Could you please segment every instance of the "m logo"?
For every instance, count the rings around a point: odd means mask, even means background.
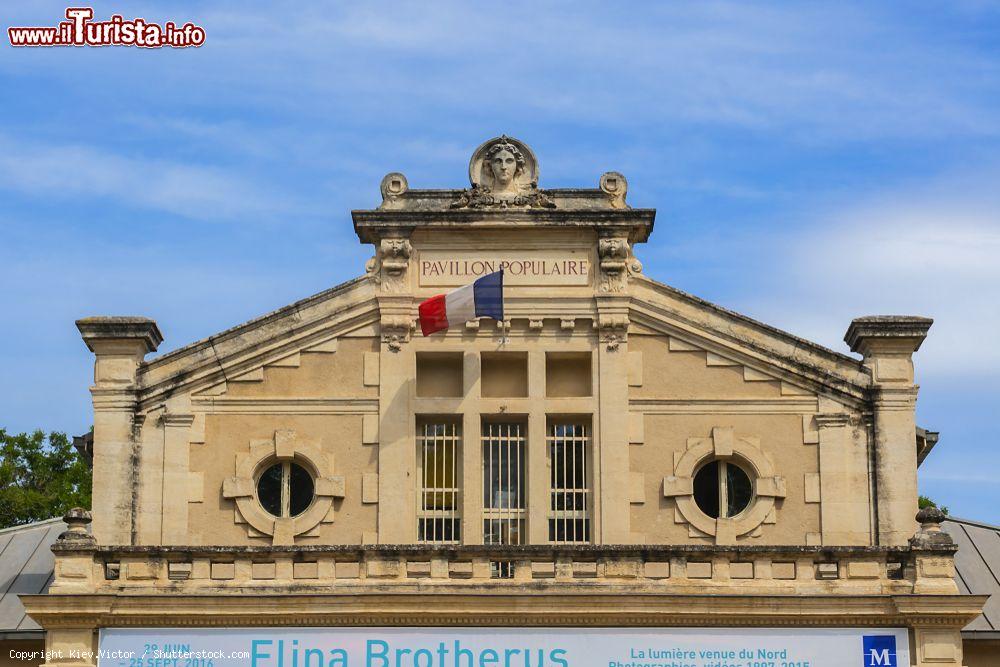
[[[896,640],[895,636],[863,636],[863,667],[897,667],[896,650]]]

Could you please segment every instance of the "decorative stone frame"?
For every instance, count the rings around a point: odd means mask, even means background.
[[[688,524],[702,533],[715,537],[716,544],[734,544],[737,537],[756,532],[764,522],[774,523],[773,514],[775,500],[787,496],[784,478],[774,474],[774,467],[768,456],[760,449],[759,438],[751,437],[735,437],[733,427],[714,427],[710,438],[690,438],[687,442],[687,450],[675,458],[674,474],[663,479],[663,495],[675,499],[679,522]],[[714,459],[733,459],[737,459],[750,468],[754,494],[749,506],[736,517],[713,519],[702,512],[694,500],[693,481],[696,470],[704,463]]]
[[[250,536],[272,536],[274,545],[293,545],[295,537],[314,531],[320,524],[333,522],[333,499],[345,496],[344,476],[333,475],[333,455],[325,453],[315,441],[299,439],[292,430],[276,430],[271,440],[251,440],[249,452],[236,455],[236,475],[225,480],[223,486],[223,497],[235,500],[237,516],[251,526]],[[271,463],[282,460],[293,460],[307,469],[314,478],[314,497],[309,507],[302,513],[294,517],[283,518],[275,517],[265,510],[256,496],[257,477]]]

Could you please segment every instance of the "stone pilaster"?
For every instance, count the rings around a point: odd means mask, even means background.
[[[78,320],[76,324],[87,346],[95,355],[94,384],[91,389],[94,410],[93,501],[93,535],[100,544],[129,544],[133,543],[135,512],[133,489],[134,484],[135,414],[137,398],[137,372],[146,354],[154,351],[163,338],[154,320],[136,317],[94,317]]]
[[[378,357],[379,410],[379,470],[378,543],[411,543],[416,541],[416,521],[414,503],[416,481],[413,472],[416,468],[415,433],[412,406],[416,361],[415,354],[409,342],[413,320],[411,315],[412,299],[410,295],[379,295],[381,345]]]
[[[594,491],[600,500],[600,532],[594,541],[603,544],[627,544],[633,541],[630,524],[630,495],[629,491],[630,471],[628,391],[628,356],[627,333],[629,322],[628,310],[629,298],[621,296],[597,296],[598,323],[597,374],[599,414],[597,455],[600,475]]]
[[[914,383],[913,353],[918,350],[933,321],[927,318],[904,316],[877,316],[854,319],[844,338],[853,351],[861,353],[872,375],[871,402],[874,419],[874,446],[876,458],[876,483],[879,544],[901,545],[906,543],[916,527],[913,518],[917,508],[917,465],[915,407],[918,388]]]

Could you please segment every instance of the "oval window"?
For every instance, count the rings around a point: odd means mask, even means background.
[[[752,482],[745,470],[733,461],[718,459],[709,462],[702,466],[695,476],[693,483],[694,499],[699,509],[711,518],[731,518],[743,512],[750,504],[753,494]]]
[[[290,460],[277,462],[264,470],[257,481],[257,496],[262,507],[273,516],[281,518],[295,517],[305,511],[312,502],[314,495],[314,484],[312,476],[304,467]]]

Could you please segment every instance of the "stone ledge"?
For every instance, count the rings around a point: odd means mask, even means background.
[[[392,545],[301,547],[110,547],[58,545],[54,548],[59,568],[51,592],[112,593],[141,593],[166,589],[185,594],[243,593],[247,591],[294,592],[353,591],[357,593],[442,591],[494,593],[524,590],[559,592],[613,591],[657,595],[712,591],[723,596],[733,593],[731,579],[740,579],[740,593],[767,594],[851,593],[861,595],[928,593],[949,594],[958,592],[951,577],[955,545],[908,547],[796,547],[594,546],[589,547],[521,546],[517,547]],[[62,564],[74,564],[72,578]]]
[[[92,343],[100,341],[134,340],[144,343],[147,353],[154,352],[163,340],[163,336],[154,320],[145,317],[129,316],[94,316],[80,319],[76,321],[76,325],[91,352],[96,352]]]
[[[844,340],[853,352],[859,352],[864,353],[865,344],[874,339],[909,339],[913,345],[912,352],[918,350],[930,327],[933,323],[933,319],[919,316],[886,316],[868,316],[856,318],[852,321],[845,335]]]

